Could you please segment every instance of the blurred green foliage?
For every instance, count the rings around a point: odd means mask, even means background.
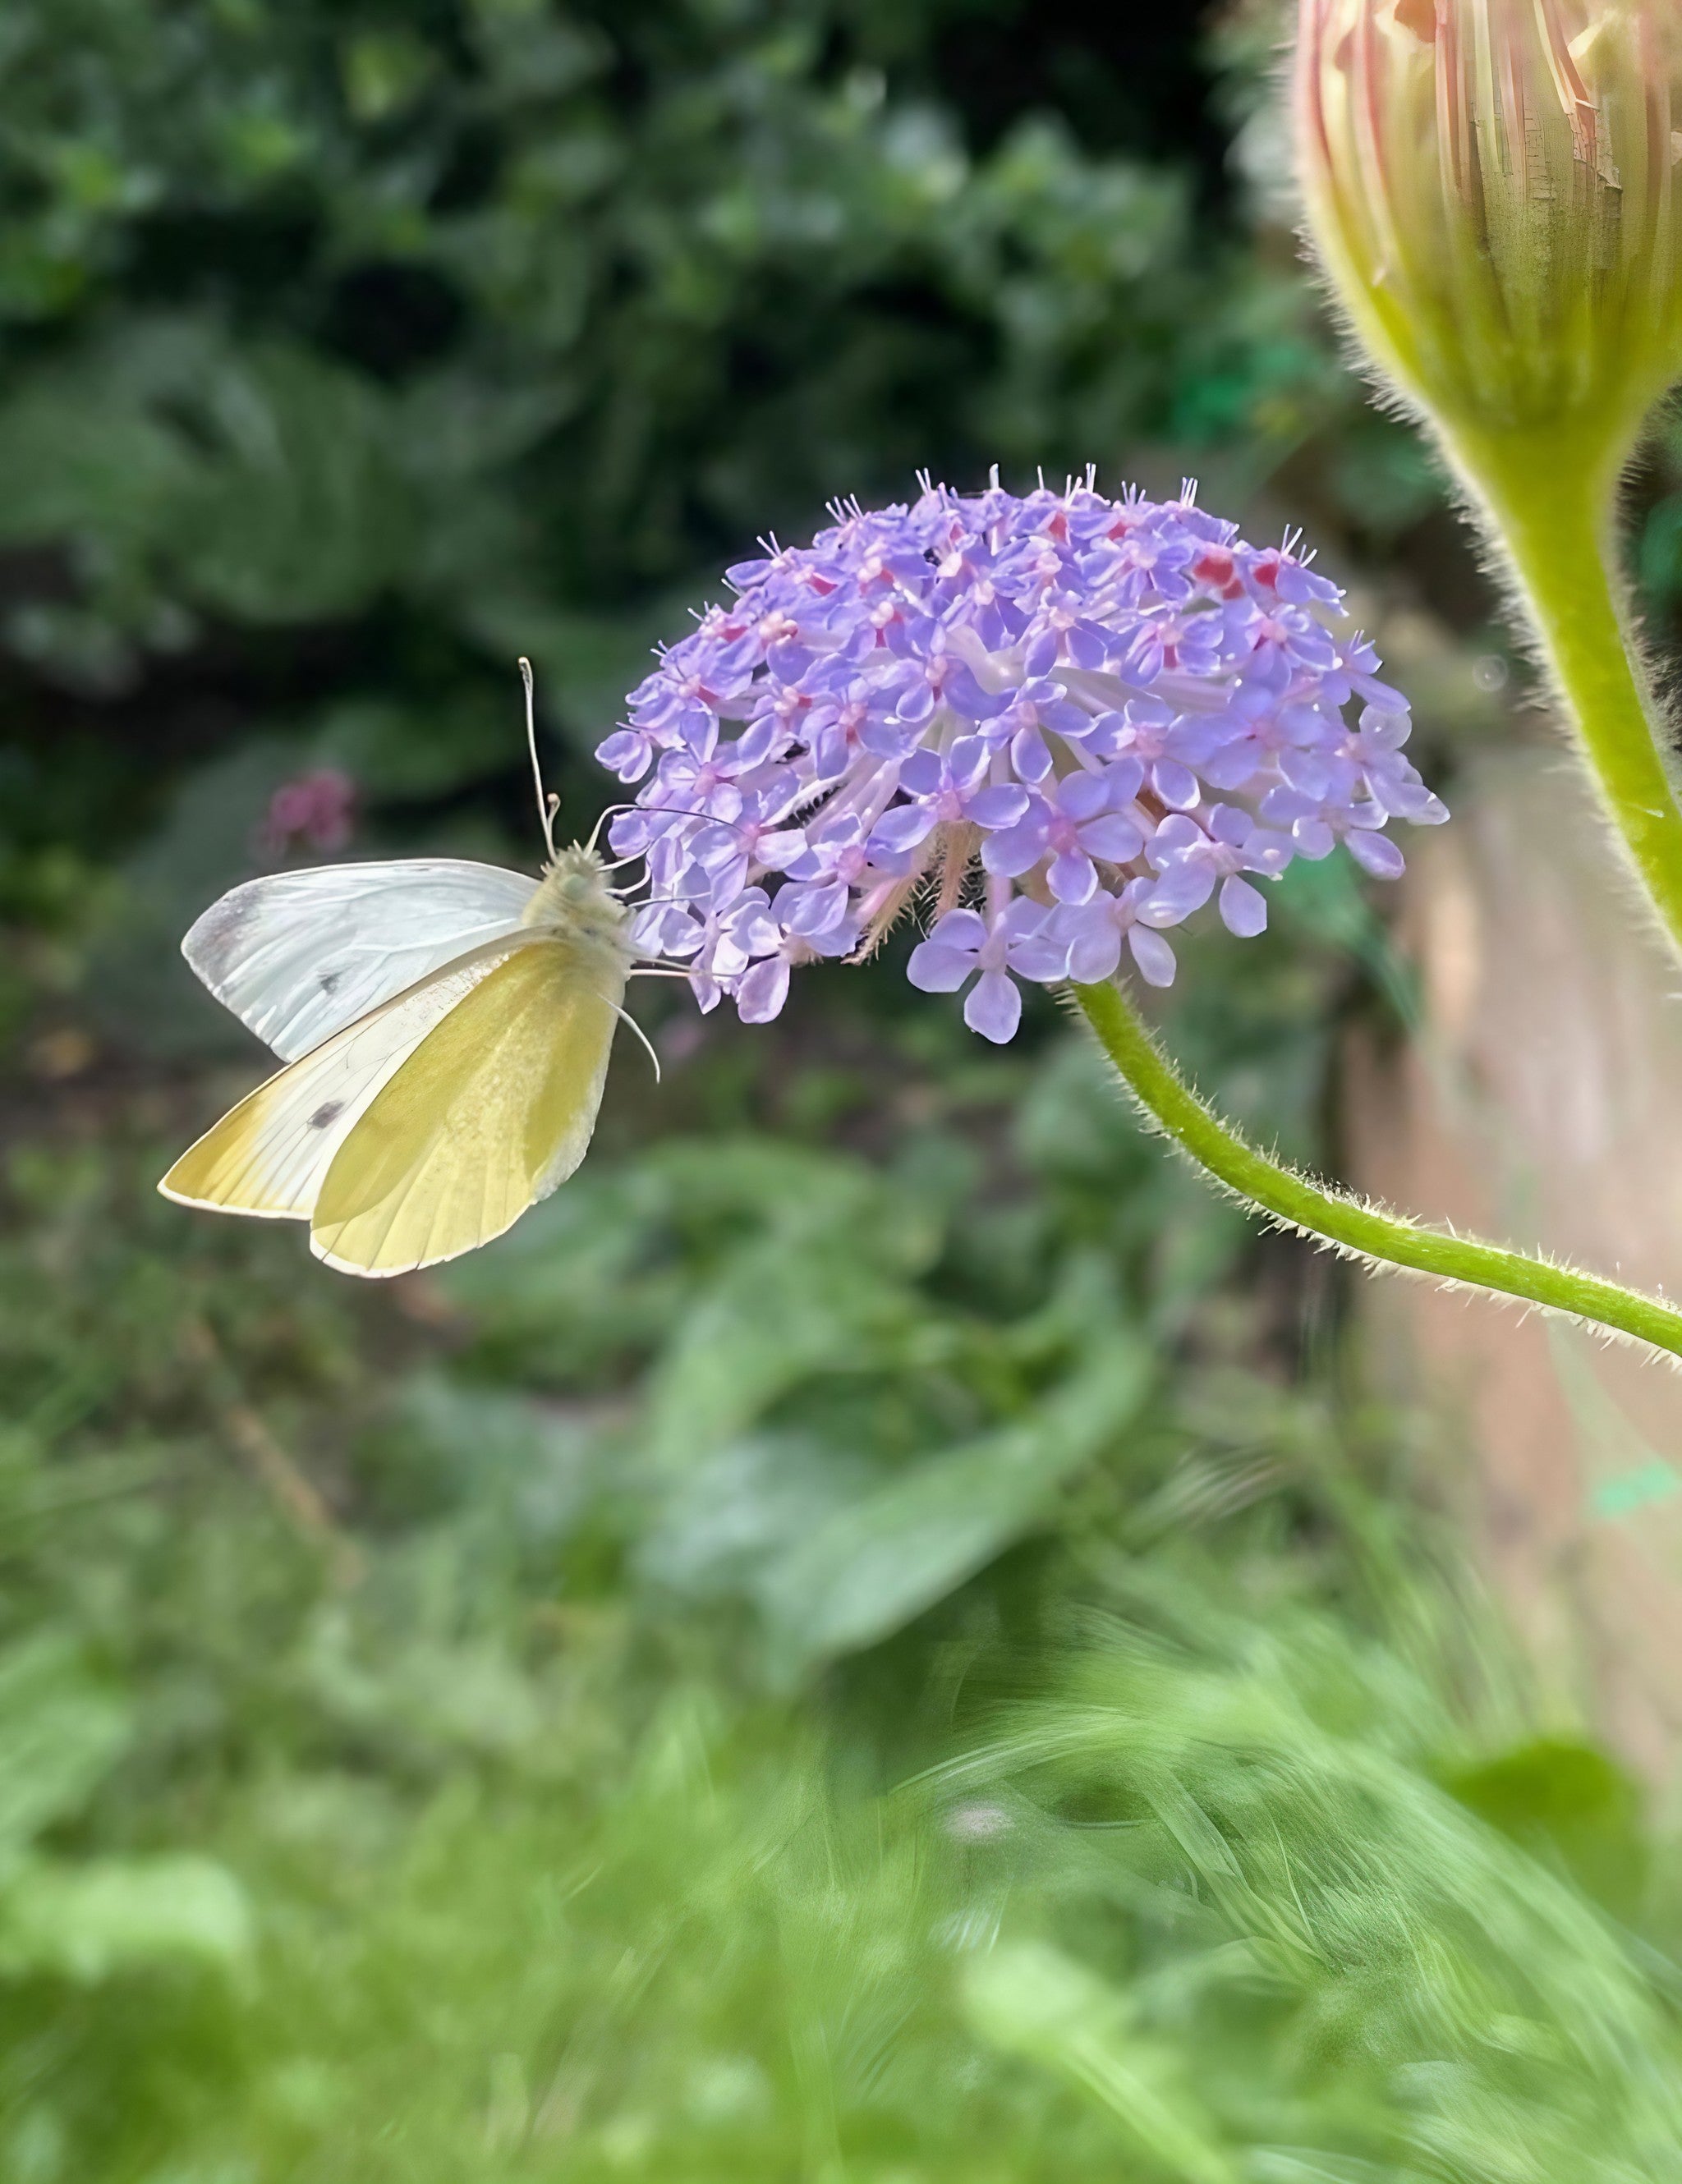
[[[791,1139],[666,1142],[585,1175],[497,1251],[393,1295],[299,1281],[294,1239],[255,1224],[186,1223],[149,1195],[153,1141],[14,1156],[0,1295],[6,1585],[0,1619],[0,2163],[20,2181],[808,2177],[1053,2179],[1077,2170],[1185,2180],[1662,2179],[1682,2139],[1666,1892],[1629,1854],[1649,1838],[1635,1791],[1599,1752],[1545,1728],[1497,1630],[1421,1521],[1382,1495],[1400,1460],[1388,1422],[1257,1373],[1236,1220],[1139,1142],[1084,1053],[1054,1049],[1029,1072],[1003,1146],[1026,1195],[991,1205],[911,1132],[885,1169]],[[1195,1280],[1158,1279],[1170,1240]]]
[[[0,26],[0,547],[10,558],[0,642],[11,655],[19,738],[1,788],[17,825],[39,797],[42,832],[92,839],[254,707],[353,767],[374,798],[428,798],[517,775],[506,727],[508,659],[532,653],[553,713],[583,744],[601,733],[651,643],[744,543],[772,526],[808,527],[832,495],[902,493],[919,465],[967,479],[996,460],[1014,476],[1115,458],[1143,443],[1239,451],[1254,479],[1332,413],[1360,414],[1296,281],[1259,264],[1223,204],[1222,143],[1207,121],[1197,159],[1143,159],[1117,113],[1160,130],[1165,96],[1198,114],[1195,28],[1151,34],[1152,83],[1119,34],[1101,61],[1057,20],[980,0],[887,10],[844,0],[558,8],[538,0],[24,0]],[[74,800],[50,792],[63,722],[105,735],[102,764]],[[1089,138],[1035,93],[1085,79]],[[973,120],[940,92],[969,78]]]
[[[571,816],[607,794],[584,759],[646,654],[757,532],[809,529],[829,495],[899,493],[913,471],[1205,465],[1235,507],[1271,494],[1353,562],[1478,624],[1428,464],[1346,381],[1264,198],[1280,163],[1265,86],[1277,17],[1264,5],[1107,24],[1020,0],[14,0],[0,20],[0,2175],[9,2184],[512,2184],[515,2178],[1009,2183],[1098,2174],[1204,2184],[1623,2184],[1677,2173],[1674,1914],[1665,1842],[1624,1774],[1545,1708],[1411,1493],[1410,1423],[1371,1412],[1344,1357],[1336,1284],[1163,1159],[1047,1002],[1002,1055],[877,968],[814,971],[774,1032],[649,1006],[667,1084],[621,1056],[598,1148],[579,1178],[495,1248],[435,1278],[364,1289],[314,1268],[293,1232],[188,1216],[150,1195],[164,1159],[255,1072],[253,1047],[190,983],[174,941],[208,899],[255,868],[271,792],[306,764],[341,766],[360,787],[359,844],[530,857],[511,655],[534,655]],[[1338,1011],[1353,998],[1405,1021],[1411,989],[1360,889],[1329,865],[1291,874],[1267,942],[1193,954],[1174,1001],[1176,1042],[1249,1126],[1311,1156]],[[1464,658],[1428,626],[1409,673],[1439,721],[1470,703]],[[1668,584],[1661,477],[1644,576]]]

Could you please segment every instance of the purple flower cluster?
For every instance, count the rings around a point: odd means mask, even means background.
[[[908,905],[925,900],[932,922],[908,962],[911,982],[927,991],[969,991],[964,1019],[986,1039],[1009,1040],[1021,1015],[1017,981],[1096,983],[1115,973],[1125,950],[1145,980],[1166,986],[1176,966],[1166,934],[1214,899],[1229,931],[1252,937],[1267,923],[1260,882],[1343,844],[1369,873],[1394,878],[1404,859],[1384,830],[1390,818],[1434,824],[1448,815],[1402,754],[1410,727],[1406,699],[1377,677],[1373,647],[1344,624],[1341,593],[1294,548],[1255,549],[1185,493],[1171,503],[1102,496],[1088,476],[1062,492],[958,493],[926,482],[916,503],[869,512],[849,503],[808,548],[777,546],[728,571],[735,602],[709,608],[629,699],[629,722],[597,754],[622,780],[645,784],[611,829],[616,853],[645,857],[651,892],[635,927],[641,953],[685,966],[703,1010],[729,994],[746,1021],[768,1021],[783,1006],[791,966],[869,952]]]

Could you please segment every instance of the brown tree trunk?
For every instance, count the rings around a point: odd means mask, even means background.
[[[1420,972],[1422,1023],[1411,1044],[1352,1043],[1346,1086],[1349,1171],[1356,1185],[1420,1215],[1567,1256],[1647,1289],[1682,1292],[1682,969],[1646,925],[1584,790],[1558,753],[1519,749],[1481,760],[1459,786],[1453,825],[1413,845],[1398,936]],[[1397,1281],[1372,1284],[1367,1301],[1381,1376],[1398,1390],[1424,1391],[1442,1423],[1442,1479],[1466,1509],[1488,1570],[1562,1702],[1586,1712],[1628,1759],[1654,1780],[1668,1774],[1682,1746],[1682,1373],[1646,1356],[1503,1306]]]

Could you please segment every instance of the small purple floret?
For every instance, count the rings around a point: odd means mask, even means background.
[[[617,854],[645,857],[655,900],[638,914],[638,949],[685,969],[704,1009],[729,995],[746,1021],[766,1022],[781,1010],[793,967],[865,949],[925,891],[942,905],[908,972],[924,991],[965,993],[965,1022],[994,1042],[1012,1038],[1022,1011],[1018,981],[1093,983],[1114,976],[1126,956],[1149,983],[1170,984],[1176,962],[1164,933],[1209,905],[1232,934],[1252,938],[1268,922],[1264,887],[1298,857],[1323,858],[1341,842],[1367,873],[1393,879],[1404,867],[1388,823],[1439,824],[1448,814],[1402,753],[1410,729],[1407,700],[1378,678],[1376,651],[1344,621],[1342,593],[1288,541],[1258,550],[1194,502],[1104,498],[1088,477],[1062,492],[958,493],[926,482],[916,503],[869,512],[849,502],[807,548],[765,547],[728,572],[735,600],[711,607],[630,697],[629,720],[598,749],[603,765],[640,788],[609,835]]]

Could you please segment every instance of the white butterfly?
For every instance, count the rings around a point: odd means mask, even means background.
[[[538,792],[551,855],[541,880],[475,862],[432,859],[331,866],[263,877],[233,889],[197,920],[182,945],[189,965],[214,994],[290,1064],[248,1096],[176,1162],[158,1188],[181,1203],[265,1217],[308,1220],[313,1252],[332,1267],[364,1276],[389,1276],[448,1260],[495,1238],[577,1169],[592,1138],[633,956],[631,909],[611,887],[593,844],[555,850],[540,776]],[[522,660],[534,763],[530,671]]]

